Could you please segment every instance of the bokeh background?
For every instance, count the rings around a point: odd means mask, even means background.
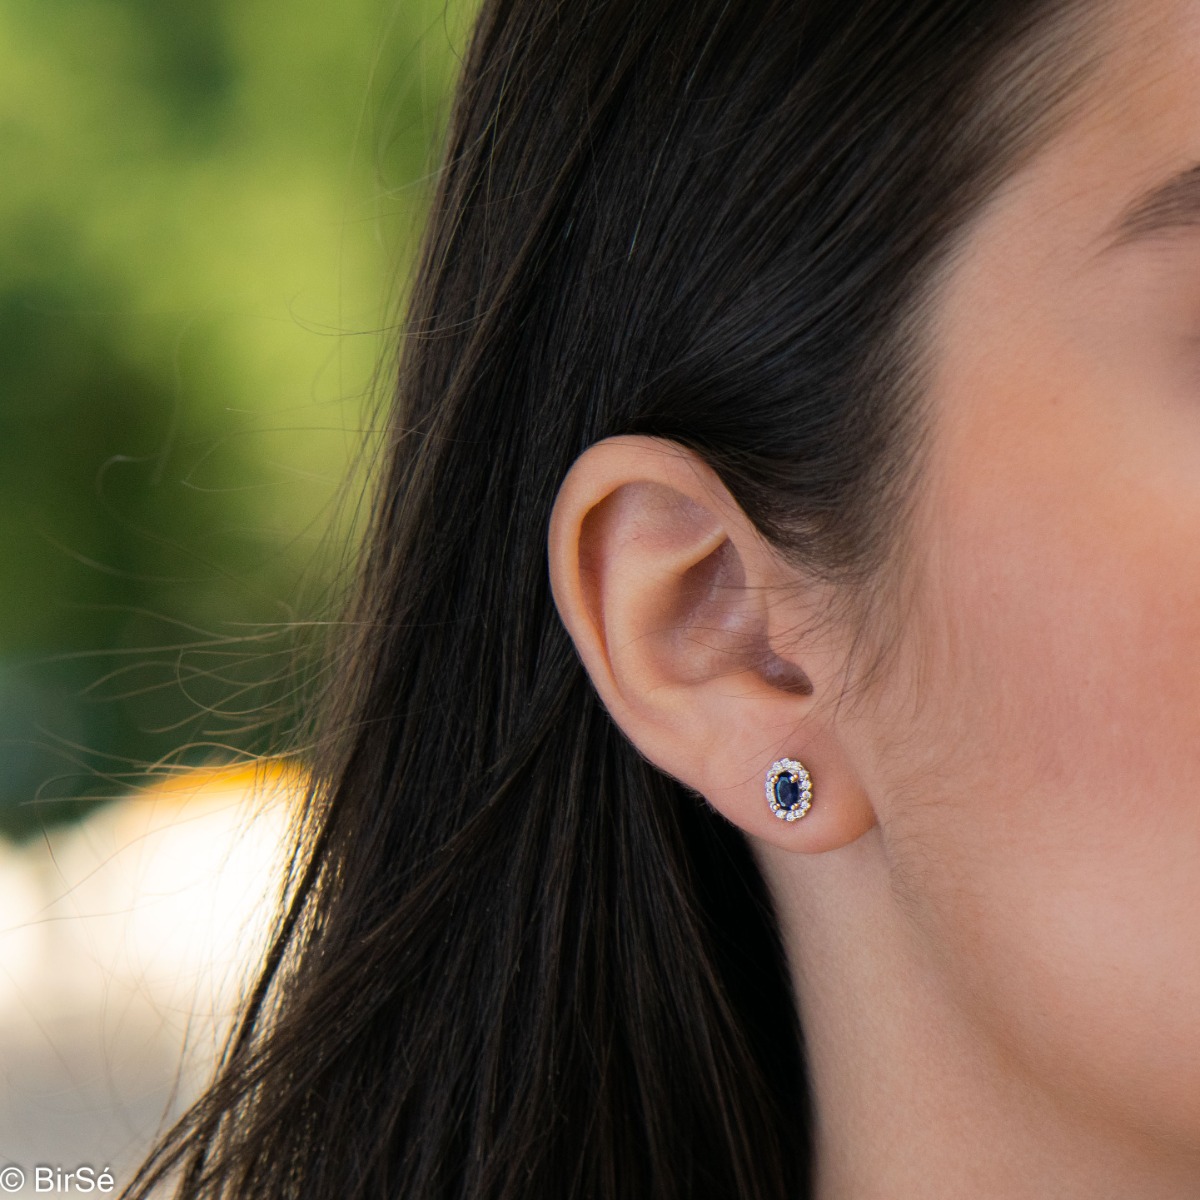
[[[386,393],[404,292],[473,3],[457,0],[0,0],[0,1160],[128,1165],[201,1078],[264,926],[269,882],[301,760],[290,761],[307,645],[336,611],[378,399]],[[191,1076],[178,1066],[184,1045],[201,1050]]]
[[[350,507],[335,501],[357,449],[428,190],[426,184],[468,13],[460,0],[214,0],[0,0],[0,764],[0,830],[18,839],[85,814],[97,799],[122,791],[144,763],[200,763],[270,750],[288,716],[288,643],[305,621],[321,616],[336,555],[321,555],[330,522]]]

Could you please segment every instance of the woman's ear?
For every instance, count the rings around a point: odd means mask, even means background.
[[[836,730],[838,663],[829,647],[784,644],[811,616],[817,599],[764,541],[711,468],[697,455],[674,442],[645,436],[619,436],[595,443],[575,462],[559,490],[549,528],[549,567],[556,606],[601,699],[620,728],[647,759],[697,792],[748,835],[789,850],[812,854],[854,841],[875,823],[874,814]],[[803,761],[813,781],[813,806],[801,822],[777,820],[764,797],[764,778],[772,762],[785,756]]]

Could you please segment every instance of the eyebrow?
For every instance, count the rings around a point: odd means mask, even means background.
[[[1154,237],[1200,227],[1200,163],[1145,192],[1128,205],[1114,224],[1105,240],[1105,248],[1111,248]]]

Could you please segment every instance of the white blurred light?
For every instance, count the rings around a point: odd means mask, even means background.
[[[105,808],[81,825],[16,849],[0,841],[0,1161],[111,1164],[118,1173],[138,1159],[158,1126],[200,1087],[262,952],[275,913],[289,819],[300,778],[296,772],[275,764],[238,770],[202,771]]]

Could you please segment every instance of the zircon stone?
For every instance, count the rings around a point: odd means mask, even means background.
[[[801,803],[801,788],[799,782],[786,772],[776,779],[774,786],[774,793],[776,801],[784,810],[791,810]]]

